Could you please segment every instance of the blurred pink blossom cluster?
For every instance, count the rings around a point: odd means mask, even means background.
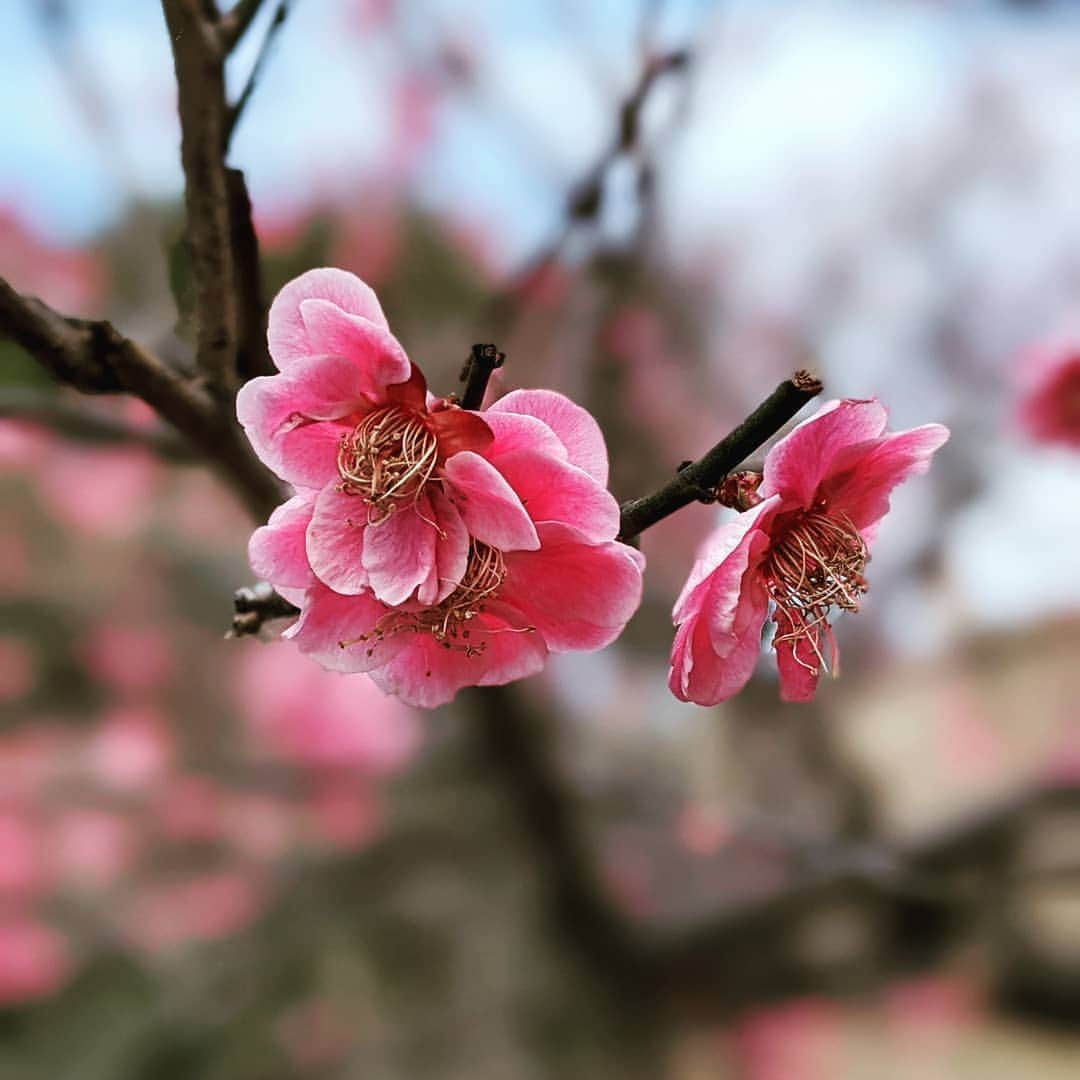
[[[1017,358],[1018,397],[1016,403],[1016,416],[1021,429],[1036,442],[1061,445],[1080,450],[1080,336],[1074,335],[1050,340],[1030,347]]]

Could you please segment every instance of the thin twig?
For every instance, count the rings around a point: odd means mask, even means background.
[[[218,36],[225,51],[229,52],[234,48],[250,27],[257,16],[265,0],[237,0],[233,7],[226,13],[220,16],[218,23]]]
[[[784,382],[743,422],[703,456],[680,470],[670,482],[653,494],[625,502],[621,508],[620,540],[628,542],[656,523],[711,491],[734,469],[770,438],[809,401],[822,391],[822,383],[808,372],[800,371]]]
[[[245,85],[236,102],[227,108],[224,137],[227,151],[238,122],[254,91],[277,35],[287,18],[289,7],[289,0],[280,0],[278,7],[267,30]]]

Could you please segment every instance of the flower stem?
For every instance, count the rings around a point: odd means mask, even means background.
[[[499,351],[494,344],[474,344],[469,358],[465,364],[460,377],[465,384],[460,403],[464,409],[477,410],[481,408],[489,380],[493,372],[505,362],[505,354]]]

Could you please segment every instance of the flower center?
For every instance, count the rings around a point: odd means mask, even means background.
[[[869,556],[866,544],[847,514],[831,515],[815,509],[802,515],[771,549],[765,569],[767,588],[776,608],[777,631],[772,644],[790,642],[795,661],[815,674],[828,667],[822,649],[822,638],[832,641],[828,618],[832,606],[852,612],[858,611],[860,597],[867,589],[864,573]],[[818,663],[814,664],[799,655],[799,644],[802,640],[808,643]]]
[[[351,641],[339,642],[340,647],[345,648],[358,642],[369,642],[368,655],[373,653],[375,645],[384,639],[403,632],[428,633],[445,648],[464,652],[466,656],[475,656],[485,652],[487,642],[471,643],[467,623],[484,611],[484,602],[497,593],[506,577],[506,569],[501,551],[473,539],[471,543],[466,571],[458,587],[438,605],[413,611],[396,609],[389,611],[380,618],[371,632]]]
[[[415,504],[435,471],[438,454],[437,437],[416,411],[398,406],[387,406],[364,417],[352,432],[341,437],[337,459],[342,492],[362,496],[368,504],[367,525],[376,525],[387,519],[403,503]]]

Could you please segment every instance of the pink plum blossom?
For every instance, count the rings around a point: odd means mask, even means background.
[[[714,532],[704,545],[673,611],[676,630],[668,684],[677,698],[705,705],[720,703],[737,693],[751,677],[760,652],[762,628],[772,604],[781,697],[788,702],[812,699],[820,675],[836,652],[829,620],[833,606],[854,612],[867,586],[863,575],[876,525],[889,509],[889,492],[907,477],[927,471],[932,454],[948,439],[948,429],[933,423],[900,433],[886,433],[887,412],[877,400],[831,401],[778,442],[767,454],[754,505]]]
[[[515,548],[509,535],[500,544],[471,537],[465,567],[454,589],[432,605],[418,597],[392,606],[369,592],[348,596],[317,583],[304,594],[301,618],[285,635],[330,670],[369,673],[377,686],[411,704],[430,708],[448,701],[466,685],[498,685],[539,672],[549,652],[600,649],[616,638],[640,602],[643,560],[638,552],[613,540],[619,528],[619,506],[606,490],[607,458],[601,432],[590,415],[559,394],[542,390],[518,390],[497,401],[484,415],[495,436],[483,458],[502,477],[516,504],[525,508],[539,548]],[[266,531],[265,545],[279,553],[279,565],[295,567],[297,581],[303,552],[299,538],[319,516],[301,496]],[[470,492],[471,479],[450,460],[448,470]]]
[[[1030,437],[1040,442],[1062,444],[1080,450],[1080,335],[1056,340],[1028,349],[1018,360],[1018,373],[1019,396],[1015,407],[1018,424]]]
[[[54,930],[28,917],[6,915],[0,918],[0,1007],[46,997],[58,991],[67,980],[72,972],[72,962],[67,944]]]
[[[481,417],[446,400],[428,398],[424,377],[392,335],[374,292],[359,279],[338,269],[309,270],[281,289],[269,314],[269,347],[280,373],[251,380],[239,391],[238,416],[260,458],[300,493],[271,517],[271,531],[255,533],[250,551],[253,568],[292,600],[317,582],[345,596],[369,591],[387,604],[399,604],[414,596],[423,604],[439,604],[456,588],[466,571],[471,538],[504,548],[534,550],[540,545],[535,529],[516,494],[483,454],[495,436]],[[275,534],[286,531],[307,554],[303,561],[275,548]]]

